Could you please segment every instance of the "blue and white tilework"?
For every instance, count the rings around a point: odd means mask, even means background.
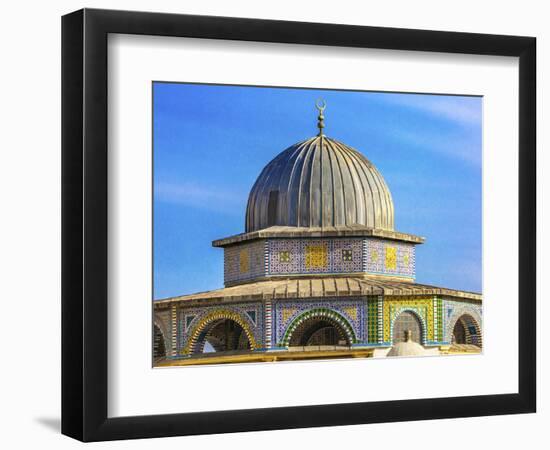
[[[265,275],[265,241],[261,240],[233,246],[224,249],[224,281],[228,283],[251,280]]]
[[[381,275],[388,275],[406,277],[411,278],[415,278],[415,244],[372,238],[364,238],[364,270],[369,273]]]
[[[178,312],[178,348],[181,349],[186,346],[190,331],[192,331],[196,324],[200,323],[203,317],[217,310],[228,310],[237,314],[248,324],[253,331],[256,342],[263,344],[264,338],[264,311],[262,303],[257,302],[253,303],[245,303],[228,305],[226,304],[202,306],[202,307],[181,308]]]
[[[361,272],[363,268],[362,257],[362,238],[343,239],[274,239],[269,241],[268,256],[268,275],[295,274],[336,273],[354,273]],[[314,267],[308,267],[306,255],[309,247],[326,246],[326,265]]]
[[[366,318],[366,298],[354,300],[346,300],[335,298],[326,299],[313,299],[310,301],[299,300],[301,301],[283,300],[274,302],[273,307],[273,332],[276,344],[281,342],[288,327],[296,317],[310,310],[320,308],[328,308],[340,314],[351,326],[356,336],[358,341],[367,341]]]
[[[483,327],[482,305],[473,302],[459,301],[447,299],[443,301],[444,315],[443,313],[444,330],[444,339],[446,343],[450,343],[454,327],[457,321],[461,316],[466,315],[470,316],[477,324],[482,331]]]

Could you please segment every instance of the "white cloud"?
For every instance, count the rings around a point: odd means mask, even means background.
[[[390,103],[412,109],[462,125],[481,125],[482,111],[479,98],[475,98],[432,95],[428,96],[406,94],[408,95],[391,95],[386,97],[385,100]]]
[[[225,188],[211,185],[207,186],[201,185],[194,182],[172,183],[161,182],[156,184],[154,192],[156,201],[183,205],[196,208],[232,214],[241,214],[242,205],[246,203],[246,194],[239,192],[231,191]]]
[[[477,144],[466,139],[460,136],[456,137],[449,135],[445,136],[431,133],[425,133],[423,134],[402,129],[396,129],[392,131],[392,136],[409,145],[460,160],[478,167],[481,167],[481,142]]]

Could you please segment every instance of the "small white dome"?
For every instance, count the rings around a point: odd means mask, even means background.
[[[405,342],[399,342],[394,345],[390,350],[387,355],[388,357],[395,356],[423,356],[427,354],[427,353],[423,346],[412,340],[412,333],[410,330],[405,332]]]

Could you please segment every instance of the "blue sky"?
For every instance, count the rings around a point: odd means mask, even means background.
[[[227,86],[167,83],[153,83],[154,203],[154,299],[203,291],[223,287],[223,250],[211,247],[211,240],[243,232],[246,206],[249,191],[263,167],[279,153],[291,145],[317,133],[315,100],[322,97],[327,103],[325,114],[326,134],[359,150],[377,167],[387,182],[394,200],[396,230],[426,237],[426,243],[417,247],[416,263],[417,282],[464,290],[481,292],[481,181],[482,98],[478,97]]]

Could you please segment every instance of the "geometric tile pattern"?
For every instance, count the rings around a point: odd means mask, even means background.
[[[403,312],[410,312],[418,318],[421,324],[421,344],[426,345],[440,345],[450,343],[453,329],[458,319],[462,319],[466,326],[466,332],[473,342],[482,347],[482,309],[479,303],[465,300],[443,299],[438,296],[384,296],[379,295],[350,298],[335,297],[262,300],[251,302],[243,302],[197,305],[173,304],[171,308],[155,313],[155,323],[160,327],[165,340],[167,355],[174,356],[193,349],[202,332],[217,320],[224,318],[233,320],[241,325],[249,336],[249,340],[256,350],[276,348],[280,348],[291,334],[290,328],[295,327],[308,317],[319,315],[340,324],[351,342],[364,345],[391,345],[396,318]]]
[[[365,238],[364,263],[365,271],[371,273],[378,274],[404,276],[414,278],[415,274],[415,247],[413,244],[369,238]]]
[[[362,256],[362,238],[342,238],[338,239],[273,239],[268,242],[268,271],[268,275],[293,274],[338,273],[355,273],[363,271]]]
[[[363,299],[351,300],[343,300],[336,298],[326,298],[322,300],[305,300],[295,301],[281,300],[273,303],[273,323],[275,343],[281,343],[286,332],[290,324],[299,316],[309,311],[324,309],[334,312],[342,317],[352,328],[357,340],[361,341],[365,339],[365,302]]]
[[[251,350],[258,348],[258,344],[256,341],[253,328],[251,326],[250,321],[244,319],[243,315],[238,311],[231,309],[220,307],[202,315],[200,319],[191,327],[187,337],[186,343],[181,350],[182,354],[189,354],[193,352],[196,347],[197,341],[206,328],[211,324],[222,319],[229,319],[240,325],[247,336]]]
[[[437,331],[434,327],[434,305],[438,302],[432,298],[402,297],[398,299],[384,299],[383,313],[384,319],[383,331],[384,337],[384,342],[391,342],[393,334],[393,329],[394,321],[400,313],[406,311],[415,313],[422,323],[423,344],[430,344],[442,341],[438,338],[441,334],[442,324],[439,324]]]
[[[316,269],[325,270],[329,269],[328,262],[328,247],[327,242],[322,242],[313,243],[305,245],[305,267],[307,271],[315,271]]]
[[[213,314],[220,314],[233,320],[237,319],[241,324],[245,324],[247,328],[252,334],[253,339],[259,348],[263,346],[264,340],[264,316],[262,304],[259,301],[254,303],[246,303],[226,305],[211,305],[199,307],[180,308],[178,312],[179,334],[179,341],[178,350],[187,348],[189,344],[188,340],[195,331],[203,325],[205,320],[209,320]]]
[[[474,322],[476,324],[480,334],[480,339],[482,339],[483,320],[482,311],[482,305],[465,301],[458,301],[445,299],[442,303],[443,327],[444,331],[442,340],[446,343],[450,343],[451,341],[453,329],[457,321],[461,316],[466,315],[470,317]]]
[[[261,240],[231,246],[224,248],[224,278],[226,283],[245,281],[271,275],[285,275],[357,273],[363,272],[415,278],[415,248],[413,244],[374,238],[289,238]]]
[[[271,274],[296,273],[300,273],[303,271],[304,261],[302,250],[302,241],[298,239],[290,240],[276,239],[278,240],[269,240],[268,245],[268,273]]]
[[[289,345],[292,335],[301,323],[311,318],[323,318],[328,320],[341,328],[346,336],[350,344],[358,342],[353,329],[350,325],[349,321],[333,309],[328,308],[324,308],[315,308],[307,310],[294,319],[287,327],[284,336],[278,343],[280,347],[286,347]]]
[[[367,321],[368,343],[374,344],[378,343],[378,322],[379,318],[378,309],[378,297],[370,297],[367,301]]]
[[[388,271],[396,271],[397,267],[397,248],[394,246],[386,245],[385,250],[385,269]]]
[[[260,240],[226,248],[224,252],[224,276],[225,282],[245,281],[259,277],[265,274],[264,253],[264,241]]]

